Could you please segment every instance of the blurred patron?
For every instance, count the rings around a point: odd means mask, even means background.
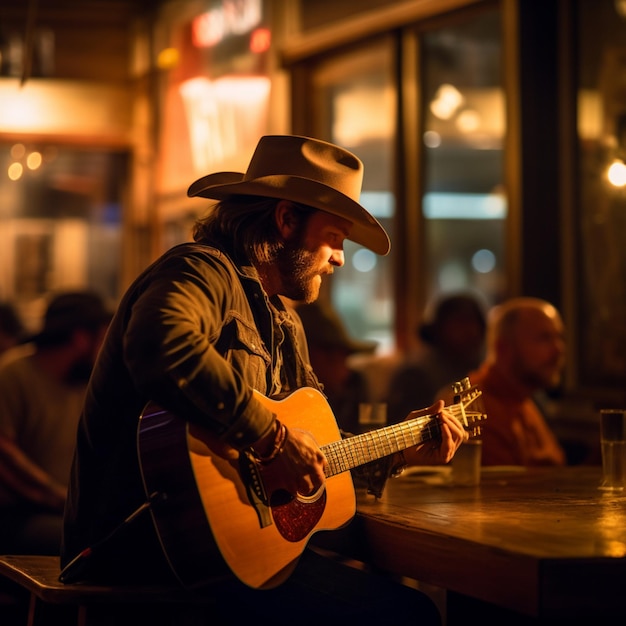
[[[350,365],[350,357],[359,354],[373,354],[378,342],[357,340],[351,337],[337,312],[329,305],[317,301],[309,304],[301,304],[296,307],[305,331],[311,365],[315,374],[323,386],[323,390],[340,428],[348,433],[357,434],[362,430],[359,420],[359,403],[371,401],[368,384],[364,375]]]
[[[430,406],[441,388],[464,378],[472,370],[478,367],[484,357],[486,324],[484,308],[479,298],[469,293],[456,293],[442,296],[429,311],[425,313],[423,321],[416,331],[424,347],[417,355],[408,359],[398,367],[391,379],[389,387],[388,402],[389,421],[395,423],[402,421],[411,411]]]
[[[25,334],[25,330],[21,320],[14,306],[8,302],[0,303],[0,355],[9,349],[20,343],[23,339]]]
[[[75,445],[77,425],[89,377],[111,316],[100,297],[90,292],[69,292],[59,294],[51,300],[46,311],[43,328],[25,343],[6,351],[0,365],[0,517],[3,531],[0,537],[0,553],[59,554],[63,513],[71,462]]]
[[[564,325],[559,312],[551,303],[536,298],[521,297],[508,300],[492,308],[488,316],[487,343],[487,356],[480,368],[469,374],[471,382],[480,388],[487,419],[482,426],[482,465],[511,465],[530,466],[563,465],[567,462],[565,452],[543,415],[536,398],[538,393],[555,389],[560,383],[565,361]]]

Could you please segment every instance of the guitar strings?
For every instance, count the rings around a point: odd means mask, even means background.
[[[327,466],[325,473],[327,478],[372,461],[430,440],[438,439],[441,435],[440,424],[434,415],[425,415],[383,428],[333,442],[322,447],[327,460]],[[464,404],[458,403],[445,407],[467,428],[471,423],[485,418],[484,414],[477,412],[466,412]],[[481,394],[477,391],[467,404],[471,404]]]
[[[415,419],[400,423],[381,429],[333,442],[322,447],[328,463],[326,478],[402,450],[440,436],[440,426],[438,420],[432,416],[424,416]]]

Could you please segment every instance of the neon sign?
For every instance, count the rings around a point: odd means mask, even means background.
[[[194,45],[201,48],[212,47],[218,44],[230,36],[244,34],[255,28],[262,21],[262,0],[222,0],[219,5],[196,17],[192,23],[192,40]]]

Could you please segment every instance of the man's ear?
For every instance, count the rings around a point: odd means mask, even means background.
[[[288,239],[290,238],[296,227],[297,221],[294,210],[294,206],[292,202],[285,200],[280,200],[277,204],[275,210],[275,218],[277,227],[283,238]]]

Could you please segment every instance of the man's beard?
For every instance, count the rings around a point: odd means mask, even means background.
[[[285,246],[277,254],[277,265],[280,273],[282,284],[281,294],[293,300],[310,303],[316,300],[319,294],[321,280],[319,271],[314,269],[315,255],[303,248],[300,241],[293,242],[286,242]]]
[[[521,372],[521,378],[527,386],[537,389],[546,389],[550,390],[558,387],[562,378],[560,365],[551,365],[541,369],[534,368]]]

